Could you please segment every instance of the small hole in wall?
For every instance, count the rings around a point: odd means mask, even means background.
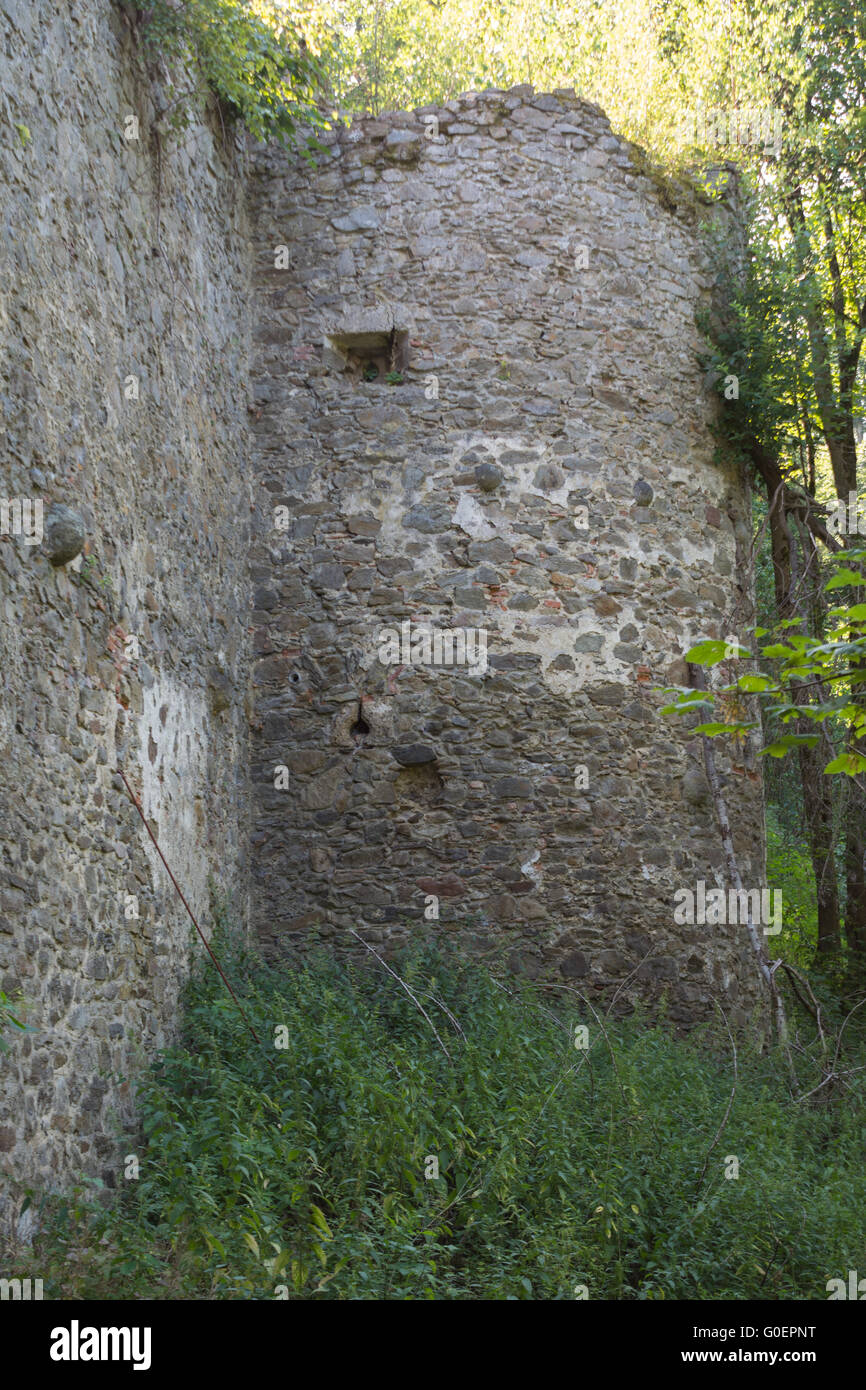
[[[357,740],[362,738],[370,733],[370,726],[364,718],[363,713],[362,701],[359,701],[358,712],[357,717],[350,729],[351,735]]]
[[[301,676],[298,671],[294,671],[290,673],[289,679],[290,683],[294,685],[298,685],[301,680]]]

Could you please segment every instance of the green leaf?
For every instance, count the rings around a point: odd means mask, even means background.
[[[697,644],[686,653],[685,660],[690,663],[701,666],[711,666],[717,664],[724,659],[728,648],[725,642],[713,640],[706,640]]]
[[[767,676],[749,673],[738,678],[737,683],[738,687],[745,692],[751,692],[764,691],[773,687],[773,683]]]
[[[330,1240],[333,1239],[332,1233],[324,1216],[320,1208],[314,1204],[311,1204],[311,1211],[313,1222],[324,1234],[326,1239]]]
[[[850,776],[855,776],[866,770],[866,757],[856,752],[845,752],[827,764],[823,770],[827,774],[844,773]]]
[[[819,735],[807,735],[794,734],[786,735],[770,744],[761,751],[761,756],[771,756],[777,758],[784,757],[793,748],[802,746],[807,747],[814,747],[819,741]]]
[[[850,585],[856,586],[860,586],[866,583],[866,578],[862,575],[848,568],[843,567],[826,583],[824,587],[826,591]]]
[[[684,699],[675,703],[663,706],[660,711],[661,714],[683,714],[700,707],[713,709],[714,705],[712,700],[703,699],[697,700],[688,700]]]
[[[708,699],[707,693],[688,687],[667,687],[663,693],[670,694],[676,693],[678,702],[682,706],[708,704],[712,704],[712,701]]]

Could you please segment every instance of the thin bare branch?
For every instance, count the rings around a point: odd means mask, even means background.
[[[700,1195],[709,1162],[710,1155],[717,1144],[726,1126],[736,1093],[738,1081],[738,1058],[736,1044],[727,1017],[717,999],[713,995],[713,1002],[718,1009],[724,1021],[731,1045],[733,1064],[733,1084],[724,1114],[714,1137],[707,1151],[698,1181],[696,1193],[696,1202]]]
[[[451,1055],[429,1016],[417,997],[405,982],[377,952],[355,930],[350,928],[350,932],[379,962],[385,969],[401,986],[413,1001],[429,1025],[448,1060],[452,1060]]]

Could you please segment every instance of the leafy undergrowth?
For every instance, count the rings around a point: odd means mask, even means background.
[[[141,1166],[107,1208],[91,1188],[40,1204],[41,1233],[13,1273],[44,1277],[46,1298],[575,1299],[663,1299],[827,1298],[826,1280],[866,1266],[866,1094],[855,1074],[841,1103],[793,1103],[778,1058],[740,1048],[737,1086],[726,1124],[714,1145],[733,1086],[732,1048],[724,1027],[677,1040],[662,1026],[599,1020],[576,993],[556,997],[530,986],[507,990],[481,968],[422,949],[397,964],[445,1044],[398,983],[372,960],[368,969],[318,957],[299,970],[267,968],[224,935],[217,945],[263,1044],[257,1048],[213,969],[198,969],[188,989],[183,1044],[162,1053],[139,1088],[142,1142],[124,1141]],[[575,1047],[577,1025],[587,1025],[588,1047]]]

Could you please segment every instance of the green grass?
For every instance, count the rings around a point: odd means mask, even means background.
[[[281,1296],[334,1299],[572,1299],[583,1285],[590,1299],[827,1299],[826,1280],[866,1266],[866,1096],[858,1074],[840,1101],[793,1103],[778,1059],[739,1045],[737,1088],[724,1130],[713,1145],[730,1097],[733,1074],[730,1041],[722,1026],[678,1040],[662,1024],[598,1021],[577,995],[498,985],[483,969],[421,948],[397,964],[451,1052],[450,1061],[411,998],[375,963],[355,967],[319,956],[297,970],[267,968],[222,933],[217,947],[263,1042],[257,1048],[212,967],[199,967],[188,989],[183,1045],[162,1052],[138,1088],[143,1135],[120,1148],[139,1157],[140,1177],[126,1180],[107,1208],[91,1190],[42,1203],[42,1232],[12,1273],[44,1277],[46,1297],[272,1299]],[[590,1030],[586,1052],[574,1047],[574,1027],[581,1022]],[[739,1161],[739,1178],[725,1178],[731,1155]],[[436,1000],[444,1001],[466,1036],[462,1037]],[[277,1026],[285,1026],[286,1048],[274,1047]]]

